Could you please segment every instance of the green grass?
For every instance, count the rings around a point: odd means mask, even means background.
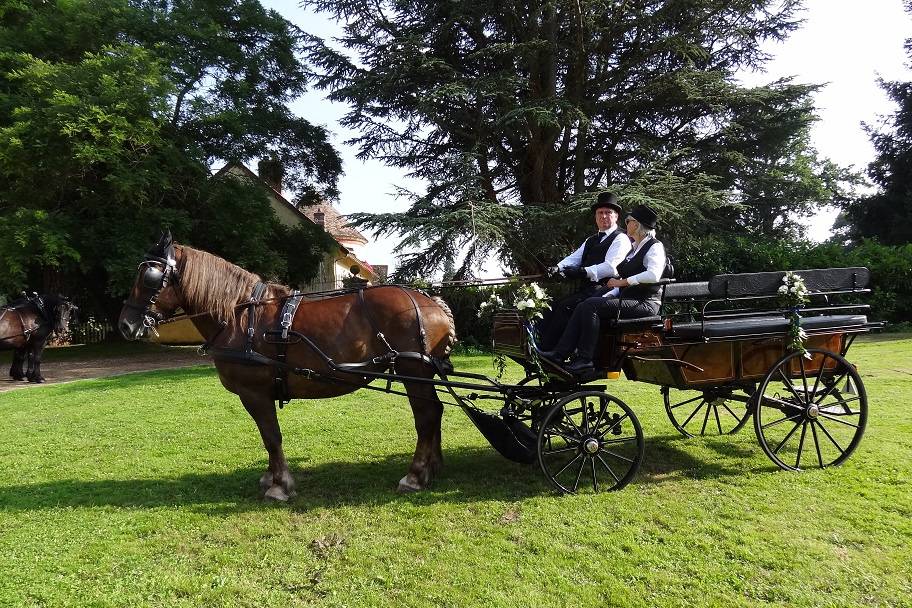
[[[406,398],[364,391],[334,400],[292,402],[280,415],[287,451],[300,495],[288,504],[263,503],[256,482],[266,462],[258,433],[236,398],[222,389],[210,367],[154,372],[0,394],[0,606],[726,606],[910,606],[912,594],[912,424],[908,404],[912,383],[912,336],[887,335],[858,342],[850,352],[868,388],[870,423],[859,450],[841,467],[795,474],[778,471],[761,451],[750,427],[733,437],[684,440],[666,420],[657,388],[620,380],[607,387],[635,408],[647,434],[646,459],[637,479],[621,492],[579,496],[555,496],[536,468],[513,464],[494,452],[460,411],[448,407],[444,417],[444,469],[430,491],[404,497],[393,492],[414,448],[414,428]],[[490,357],[456,357],[456,369],[490,373]]]

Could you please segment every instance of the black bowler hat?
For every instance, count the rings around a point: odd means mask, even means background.
[[[655,210],[644,204],[639,204],[630,213],[629,215],[646,228],[651,229],[655,228],[658,220],[658,216]]]
[[[619,215],[622,214],[622,208],[617,202],[616,197],[612,192],[605,191],[598,194],[597,201],[590,207],[593,212],[598,209],[603,207],[615,210]]]

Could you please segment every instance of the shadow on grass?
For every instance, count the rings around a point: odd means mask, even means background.
[[[537,465],[521,465],[508,461],[488,447],[464,447],[444,451],[444,468],[428,491],[406,495],[396,494],[396,485],[407,469],[412,455],[403,453],[368,462],[329,462],[310,467],[294,460],[290,465],[297,482],[298,496],[289,503],[291,510],[303,512],[342,505],[381,504],[406,501],[418,505],[496,500],[510,501],[554,493]],[[263,469],[246,467],[226,472],[191,474],[170,478],[148,479],[90,480],[74,479],[0,487],[0,511],[29,511],[67,507],[114,507],[130,509],[151,509],[165,507],[180,507],[215,515],[260,510],[265,506],[257,483]],[[688,452],[683,437],[668,436],[652,439],[647,443],[645,463],[631,485],[667,483],[681,477],[703,479],[742,475],[748,469],[717,462],[703,462]]]
[[[761,451],[758,445],[755,450],[731,442],[728,437],[714,438],[684,438],[678,434],[649,438],[646,444],[646,453],[643,464],[637,477],[633,483],[658,484],[672,482],[683,477],[694,479],[717,479],[725,477],[738,477],[748,473],[774,472],[779,470],[772,462],[758,467],[752,459]],[[696,442],[723,457],[708,461],[697,458],[693,453]]]

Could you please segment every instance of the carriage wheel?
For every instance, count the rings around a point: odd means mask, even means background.
[[[631,409],[616,397],[597,391],[576,392],[553,405],[542,421],[538,436],[538,454],[540,466],[548,479],[562,494],[590,490],[594,492],[620,489],[628,483],[636,473],[644,457],[644,438],[640,423]]]
[[[750,396],[733,395],[734,389],[725,389],[700,391],[696,390],[685,390],[665,386],[661,389],[667,415],[675,428],[683,435],[687,437],[710,435],[734,434],[742,428],[749,418],[752,411],[748,404]]]
[[[796,352],[781,358],[767,374],[756,395],[758,405],[754,420],[755,431],[762,449],[781,469],[801,471],[802,465],[824,467],[838,465],[848,458],[858,445],[864,432],[867,418],[867,397],[862,381],[853,365],[840,355],[821,349],[807,349],[813,357],[813,368],[820,364],[818,372],[806,369],[812,363]]]

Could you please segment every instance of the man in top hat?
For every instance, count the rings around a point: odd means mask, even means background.
[[[576,357],[566,369],[576,374],[585,375],[594,371],[594,361],[601,330],[602,321],[647,317],[657,315],[661,304],[661,280],[666,270],[666,253],[663,244],[656,239],[657,213],[647,205],[637,205],[625,219],[628,234],[633,240],[631,251],[617,266],[617,278],[610,278],[606,284],[611,290],[606,293],[588,298],[576,306],[561,337],[551,351],[542,352],[543,356],[557,363],[561,363],[572,355]]]
[[[591,207],[598,232],[585,240],[578,249],[559,262],[556,267],[550,269],[550,273],[581,280],[581,289],[554,304],[550,313],[545,316],[539,325],[540,342],[539,347],[544,350],[551,349],[562,334],[573,309],[582,301],[602,291],[600,284],[605,280],[617,276],[616,267],[630,251],[631,243],[625,232],[617,227],[617,222],[623,210],[612,192],[600,192],[596,201]]]

